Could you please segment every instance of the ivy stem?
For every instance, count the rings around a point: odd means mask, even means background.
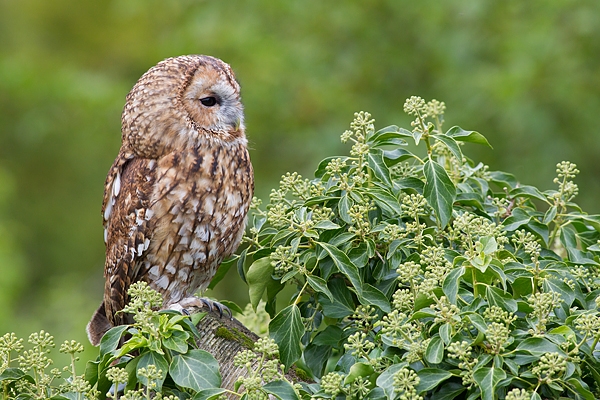
[[[593,353],[599,341],[600,337],[600,335],[596,335],[594,339],[594,341],[591,347],[591,349],[592,353]]]
[[[476,271],[474,267],[472,265],[471,268],[472,275],[473,289],[473,293],[475,298],[479,296],[478,291],[476,275]]]
[[[294,305],[297,305],[299,302],[303,293],[306,288],[308,284],[308,280],[307,279],[304,285],[298,294],[295,301],[294,300]]]

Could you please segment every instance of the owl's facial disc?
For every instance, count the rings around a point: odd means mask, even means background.
[[[216,133],[221,133],[225,132],[243,134],[244,121],[243,108],[239,96],[239,87],[236,81],[223,70],[217,69],[210,65],[200,65],[183,94],[183,102],[185,107],[194,123],[208,131]]]

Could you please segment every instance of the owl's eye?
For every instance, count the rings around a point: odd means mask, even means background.
[[[200,101],[204,106],[211,107],[217,104],[217,100],[216,97],[212,96],[209,97],[201,98]]]

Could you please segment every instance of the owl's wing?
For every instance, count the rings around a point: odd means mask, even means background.
[[[127,292],[131,283],[137,280],[141,257],[148,247],[151,237],[151,213],[148,209],[155,179],[155,160],[132,158],[125,155],[117,158],[110,171],[106,181],[103,208],[103,215],[106,247],[104,308],[107,319],[113,326],[124,322],[122,314],[115,313],[122,309],[128,301]]]

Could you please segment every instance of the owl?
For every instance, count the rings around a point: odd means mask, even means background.
[[[86,328],[91,344],[98,345],[103,334],[111,327],[130,322],[121,310],[128,302],[127,290],[133,282],[144,281],[163,295],[165,308],[192,298],[194,293],[207,287],[223,259],[236,251],[245,229],[246,217],[253,193],[253,170],[248,153],[240,88],[229,65],[211,56],[194,55],[166,59],[147,71],[128,94],[122,116],[122,145],[106,179],[102,211],[106,249],[104,299]]]

